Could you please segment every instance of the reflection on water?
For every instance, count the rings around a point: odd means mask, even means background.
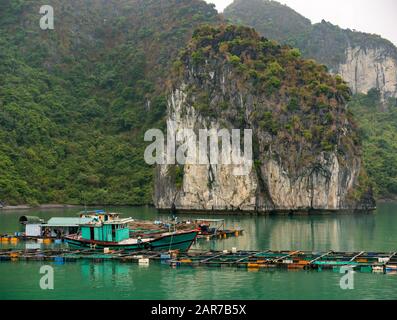
[[[37,262],[0,262],[0,299],[160,299],[372,299],[397,299],[397,275],[355,274],[355,290],[342,291],[339,286],[340,274],[331,272],[315,272],[272,270],[258,272],[230,269],[182,268],[173,269],[168,266],[153,263],[148,267],[115,262],[95,263],[86,261],[53,265],[55,269],[55,290],[51,292],[40,290],[38,285],[40,277],[39,270],[41,264]],[[224,216],[227,227],[241,226],[245,231],[244,235],[216,241],[199,241],[193,249],[204,249],[229,250],[233,247],[250,250],[300,250],[323,251],[333,250],[344,251],[397,251],[396,229],[397,225],[397,204],[380,204],[376,213],[361,215],[293,216]],[[18,217],[25,214],[36,215],[46,219],[55,216],[76,216],[77,210],[59,210],[8,212],[0,212],[0,233],[10,233],[19,230]],[[114,210],[123,212],[125,217],[129,216],[141,219],[150,219],[167,218],[167,214],[158,214],[153,208],[109,208]],[[47,248],[42,244],[19,242],[18,246],[22,248],[36,246]],[[197,218],[184,214],[181,218]],[[0,247],[9,247],[12,245],[1,243]]]

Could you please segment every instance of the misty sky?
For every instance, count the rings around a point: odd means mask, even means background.
[[[314,22],[319,22],[323,19],[344,28],[354,29],[365,32],[378,34],[397,45],[397,0],[279,0],[279,2],[287,5]],[[208,2],[216,4],[218,11],[221,11],[234,0],[205,0]]]

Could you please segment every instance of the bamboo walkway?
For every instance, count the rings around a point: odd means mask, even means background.
[[[176,251],[167,252],[149,251],[130,252],[121,250],[105,253],[96,250],[42,249],[21,250],[13,249],[0,249],[0,263],[4,261],[43,261],[61,264],[84,260],[96,262],[115,261],[122,263],[135,263],[149,265],[149,261],[166,263],[172,267],[215,267],[222,268],[226,267],[243,268],[254,270],[284,269],[293,270],[331,270],[339,272],[341,267],[348,267],[357,272],[392,273],[397,273],[397,252],[382,253],[376,252],[336,252],[332,251],[324,252],[292,251],[274,251],[270,250],[262,251],[198,251],[192,250],[187,253],[180,253]]]

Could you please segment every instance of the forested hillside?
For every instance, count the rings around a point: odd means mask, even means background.
[[[186,44],[196,26],[217,21],[219,16],[213,7],[200,0],[86,0],[50,0],[45,3],[54,6],[55,16],[55,29],[43,31],[39,26],[41,1],[31,0],[2,0],[0,7],[0,199],[8,204],[66,203],[81,204],[143,204],[152,202],[153,169],[146,165],[143,159],[144,149],[143,135],[146,128],[162,127],[165,108],[165,99],[159,89],[164,83],[164,76],[180,48]]]
[[[313,24],[310,20],[306,18],[287,6],[276,1],[262,0],[236,0],[230,6],[225,9],[224,14],[231,22],[246,25],[253,27],[264,36],[292,46],[300,49],[305,57],[315,59],[319,62],[327,65],[330,69],[337,70],[340,64],[345,62],[346,56],[345,52],[348,47],[353,47],[357,46],[371,48],[381,46],[386,48],[389,53],[397,58],[397,51],[394,45],[389,41],[377,35],[369,34],[342,28],[324,20],[320,23]]]
[[[387,108],[381,103],[379,91],[373,89],[366,95],[360,94],[355,95],[349,105],[350,110],[354,115],[359,127],[360,133],[363,143],[363,159],[375,192],[378,196],[391,199],[396,197],[397,193],[397,104],[392,102],[387,105]]]
[[[40,30],[40,0],[2,0],[0,6],[0,200],[10,205],[47,203],[137,205],[152,203],[154,169],[145,164],[143,157],[146,145],[143,140],[144,132],[150,128],[163,128],[166,110],[165,86],[180,49],[185,47],[196,28],[202,25],[222,23],[222,19],[212,6],[201,0],[49,0],[45,3],[54,7],[55,30]],[[359,120],[366,143],[365,160],[380,195],[385,196],[396,192],[396,175],[392,166],[382,166],[376,161],[383,144],[387,145],[385,150],[395,151],[393,136],[373,126],[366,126],[366,122],[372,121],[371,106],[362,104],[366,97],[361,95],[351,103],[352,110],[358,109],[364,117]],[[286,21],[285,30],[274,26],[272,36],[296,46],[299,40],[296,30],[301,34],[310,22],[301,16],[283,17],[276,9],[272,13],[274,20]],[[269,90],[276,91],[283,87],[279,77],[280,67],[272,63],[268,66],[255,66],[265,74],[254,74],[260,84],[266,75],[273,75],[266,84]],[[317,141],[313,133],[306,132],[306,139],[314,139],[316,147],[329,148],[333,132],[327,132]],[[389,108],[390,116],[376,112],[376,120],[380,124],[387,120],[393,129],[394,109]],[[266,125],[273,119],[264,114],[259,124]],[[290,50],[291,57],[300,56],[299,50]],[[377,134],[386,135],[384,140],[375,139]],[[293,100],[288,106],[293,112],[295,107]],[[330,88],[318,88],[321,92]],[[316,129],[307,122],[308,128]],[[382,185],[377,182],[382,179]]]

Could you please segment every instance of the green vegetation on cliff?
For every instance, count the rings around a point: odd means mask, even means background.
[[[143,134],[149,128],[163,127],[166,102],[161,89],[168,69],[180,48],[185,46],[194,28],[203,23],[211,23],[219,19],[214,7],[199,0],[180,1],[176,0],[161,1],[155,0],[67,0],[50,0],[45,2],[55,8],[55,30],[42,31],[39,26],[41,0],[5,0],[0,3],[0,200],[10,204],[30,203],[115,204],[145,204],[152,203],[153,169],[145,164]]]
[[[300,49],[304,57],[311,58],[316,60],[332,69],[336,69],[340,63],[344,63],[346,58],[345,52],[348,46],[369,48],[378,47],[388,48],[397,57],[397,52],[393,44],[377,35],[364,33],[341,28],[323,20],[321,23],[312,24],[310,20],[304,17],[292,9],[275,1],[265,0],[235,0],[224,12],[225,17],[230,20],[230,22],[249,26],[254,28],[263,36]]]
[[[338,76],[333,76],[328,73],[326,67],[311,60],[301,59],[299,50],[286,46],[282,46],[273,41],[260,37],[255,30],[247,27],[230,25],[218,27],[207,26],[196,30],[188,47],[181,55],[181,61],[177,69],[178,74],[189,73],[191,64],[195,67],[195,72],[201,76],[200,86],[196,84],[189,84],[194,107],[205,116],[230,120],[235,127],[242,128],[247,121],[256,128],[272,137],[273,148],[276,148],[282,162],[290,172],[299,174],[300,170],[313,162],[321,152],[335,153],[342,159],[352,159],[360,156],[360,142],[350,113],[346,112],[346,104],[351,96],[347,84]],[[231,84],[236,80],[235,96],[242,94],[242,101],[245,92],[249,95],[256,95],[248,102],[249,116],[247,120],[247,111],[243,109],[237,114],[235,109],[228,110],[229,106],[235,104],[235,97],[224,95],[211,87],[212,80],[207,79],[211,69],[220,77],[219,72],[225,72],[229,68],[233,68],[236,77],[228,80]],[[202,85],[208,82],[208,87]],[[219,66],[225,66],[221,70]]]
[[[180,49],[185,47],[197,27],[204,24],[218,24],[221,20],[213,6],[199,0],[68,0],[49,0],[45,2],[55,8],[55,30],[42,31],[39,26],[41,1],[36,0],[5,0],[0,2],[0,198],[8,204],[36,203],[49,203],[138,205],[152,203],[154,169],[145,164],[143,135],[148,128],[164,128],[166,79]],[[214,46],[238,72],[242,83],[248,81],[255,90],[266,92],[266,98],[274,104],[274,110],[257,110],[253,122],[284,143],[286,156],[289,149],[300,153],[292,167],[310,160],[314,153],[334,150],[337,145],[340,155],[358,152],[358,140],[353,132],[346,143],[337,144],[340,137],[337,124],[351,117],[340,108],[350,97],[345,83],[339,78],[329,76],[324,66],[300,58],[301,51],[260,38],[252,29],[230,27],[221,35],[208,26],[193,34],[198,48],[190,55],[196,65],[204,62],[209,47]],[[196,101],[198,109],[213,116],[229,106],[222,100],[215,106],[209,104],[209,95],[204,94]],[[304,18],[289,29],[303,29],[307,22]],[[243,125],[245,120],[240,113],[234,119],[237,125]],[[175,176],[180,180],[180,169]]]
[[[346,61],[346,50],[349,46],[365,48],[382,48],[385,53],[397,58],[397,50],[391,42],[376,35],[343,29],[325,21],[315,24],[290,8],[275,1],[261,0],[236,0],[225,10],[224,14],[231,22],[253,27],[266,38],[273,39],[300,49],[303,56],[315,59],[336,71],[339,64]],[[369,92],[368,96],[361,94],[354,96],[349,109],[353,114],[355,122],[359,124],[362,137],[364,162],[368,172],[369,178],[378,196],[387,198],[396,196],[397,192],[396,185],[396,150],[395,141],[396,129],[395,101],[390,101],[388,107],[382,107],[375,89]]]
[[[387,108],[381,104],[379,91],[373,89],[367,95],[361,94],[355,95],[349,105],[350,110],[353,112],[358,123],[363,142],[363,159],[375,192],[379,196],[387,198],[394,198],[397,192],[397,101],[390,99]]]

